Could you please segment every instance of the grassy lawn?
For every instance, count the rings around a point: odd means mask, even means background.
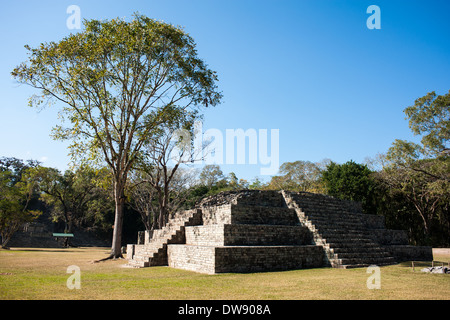
[[[109,261],[94,263],[92,261],[105,257],[108,252],[107,248],[35,249],[14,248],[10,250],[0,250],[0,299],[50,300],[55,299],[116,299],[187,300],[191,299],[238,300],[244,299],[259,300],[269,299],[274,300],[306,299],[311,300],[363,299],[390,300],[416,300],[449,299],[450,275],[421,273],[419,269],[431,263],[416,263],[416,272],[412,271],[410,262],[381,268],[381,289],[368,289],[366,283],[370,274],[366,273],[366,268],[344,270],[328,268],[297,270],[293,271],[265,273],[206,275],[164,267],[155,267],[139,269],[125,268],[126,260]],[[81,277],[81,288],[70,290],[65,283],[72,274],[66,273],[69,265],[79,266]],[[446,266],[450,256],[441,255],[433,258],[438,261],[444,261]]]

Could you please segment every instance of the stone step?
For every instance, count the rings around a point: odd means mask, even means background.
[[[386,255],[388,255],[388,254],[385,249],[384,249],[380,247],[363,247],[359,246],[357,247],[335,247],[330,249],[331,252],[338,255],[343,254],[349,254],[365,252],[364,253],[370,252],[379,253]]]
[[[339,232],[343,233],[347,230],[354,230],[365,231],[361,225],[352,223],[332,222],[333,221],[325,222],[321,222],[317,223],[313,221],[311,221],[311,223],[317,230],[326,232],[324,231],[332,230],[340,227],[341,231]]]
[[[346,267],[344,268],[367,266],[373,264],[393,264],[395,261],[390,254],[373,241],[362,219],[362,212],[357,205],[352,205],[347,202],[325,196],[303,193],[297,194],[282,192],[289,207],[299,208],[296,211],[300,221],[303,225],[307,226],[312,233],[315,244],[323,246],[330,264],[334,267]]]
[[[299,207],[304,206],[304,207],[313,208],[330,208],[343,209],[351,211],[354,210],[354,206],[349,206],[349,204],[341,200],[330,198],[324,198],[320,200],[313,200],[301,197],[293,197],[292,199],[294,200]]]
[[[301,204],[297,207],[303,210],[301,211],[307,211],[308,213],[315,214],[339,214],[355,216],[362,214],[355,211],[354,211],[342,206],[324,205],[325,206],[317,205],[303,205]]]
[[[351,240],[355,240],[359,239],[364,240],[373,241],[371,236],[367,234],[362,232],[348,232],[348,234],[345,230],[341,233],[334,231],[330,232],[326,230],[321,230],[319,229],[316,233],[320,236],[324,238],[334,240],[334,239]]]
[[[338,258],[343,259],[363,258],[371,259],[376,258],[392,258],[388,253],[384,252],[371,252],[359,251],[359,252],[339,253],[335,254]]]
[[[392,265],[398,263],[394,261],[395,262],[385,262],[381,263],[379,262],[375,264],[376,263],[365,263],[355,264],[343,265],[337,264],[332,267],[336,268],[346,269],[361,268],[366,268],[374,265],[379,267],[384,266]]]
[[[372,242],[336,242],[338,241],[333,242],[329,242],[324,240],[326,244],[329,248],[362,248],[369,249],[374,248],[378,248],[380,247]]]
[[[317,235],[318,234],[322,237],[328,239],[337,239],[335,238],[344,239],[372,239],[370,236],[363,232],[359,231],[344,231],[344,233],[340,233],[337,231],[332,231],[324,230],[326,231],[321,230],[323,231],[317,231]]]
[[[328,220],[350,221],[361,222],[361,216],[359,215],[353,215],[337,213],[331,213],[311,214],[306,210],[302,212],[307,212],[307,216],[309,219]]]
[[[361,217],[357,216],[339,215],[334,215],[336,216],[330,215],[324,215],[326,214],[321,215],[315,214],[317,215],[311,215],[307,213],[306,213],[305,217],[309,220],[322,221],[350,222],[357,223],[363,225],[362,220],[361,222]]]
[[[189,211],[185,211],[183,215],[179,215],[169,220],[165,227],[159,230],[154,230],[152,239],[147,244],[135,247],[135,252],[133,256],[129,261],[129,265],[136,267],[146,267],[158,265],[167,265],[167,245],[171,243],[180,243],[180,238],[184,239],[184,230],[185,226],[197,222],[199,218],[200,212],[196,210]]]
[[[331,231],[341,232],[351,231],[355,231],[366,232],[362,225],[353,223],[335,223],[332,221],[326,221],[317,223],[316,221],[312,220],[300,219],[301,223],[310,227],[314,227],[317,230],[324,231],[322,232]]]
[[[348,225],[349,226],[353,226],[358,229],[365,228],[365,226],[363,222],[359,219],[348,219],[344,217],[337,218],[329,217],[319,217],[307,216],[302,219],[307,220],[312,222],[316,224],[321,224],[325,226],[330,225],[337,225],[344,226]]]
[[[127,264],[130,266],[138,268],[148,267],[149,265],[149,263],[148,262],[136,259],[132,258],[134,259],[129,260]]]
[[[373,258],[373,259],[362,257],[364,258],[354,258],[342,259],[338,259],[338,263],[341,265],[348,265],[346,266],[353,265],[362,265],[360,264],[369,265],[379,265],[396,264],[395,260],[391,257],[381,258]]]

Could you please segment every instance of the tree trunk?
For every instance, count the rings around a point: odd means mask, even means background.
[[[2,237],[1,244],[2,242],[1,247],[4,249],[8,249],[7,244],[11,238],[12,237],[3,237],[2,235]]]
[[[111,254],[110,258],[123,258],[121,249],[123,220],[125,199],[124,192],[124,184],[116,181],[114,184],[115,210],[115,218],[113,234],[112,243]]]
[[[163,191],[160,189],[162,188],[157,188],[158,198],[158,225],[157,229],[162,229],[164,226],[165,225],[164,220],[164,214],[163,195]]]
[[[165,225],[165,208],[161,206],[160,205],[159,212],[159,220],[158,218],[159,229],[162,229]]]
[[[152,230],[158,229],[158,216],[157,211],[153,211],[153,221],[151,229]]]

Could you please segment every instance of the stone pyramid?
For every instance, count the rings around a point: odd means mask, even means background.
[[[127,258],[131,266],[140,267],[162,265],[209,274],[232,272],[255,272],[324,267],[344,268],[394,264],[406,260],[432,260],[431,247],[409,247],[405,231],[385,229],[383,217],[363,214],[360,204],[336,199],[328,196],[303,192],[268,191],[246,190],[224,192],[204,199],[195,209],[179,213],[161,230],[157,230],[151,234],[147,231],[144,243],[127,247]]]

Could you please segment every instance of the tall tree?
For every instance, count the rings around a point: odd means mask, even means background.
[[[428,154],[440,155],[443,153],[448,153],[450,150],[448,144],[450,140],[450,91],[446,94],[442,95],[438,95],[433,91],[420,98],[416,99],[415,104],[406,108],[404,111],[409,121],[409,126],[415,135],[422,135],[421,143]]]
[[[430,159],[425,160],[417,160],[413,166],[422,170],[413,170],[392,164],[383,168],[376,176],[380,183],[386,187],[386,189],[391,196],[401,195],[410,204],[412,204],[421,218],[423,227],[423,231],[426,241],[430,234],[430,228],[432,222],[442,205],[450,200],[449,184],[445,181],[440,180],[436,177],[444,172],[436,172],[438,167],[442,168],[436,160]],[[428,174],[424,174],[423,171],[436,173],[436,175]],[[442,213],[448,215],[448,209]],[[450,167],[447,164],[447,174]]]
[[[379,175],[380,180],[387,186],[392,193],[400,194],[413,204],[423,223],[423,228],[426,240],[430,241],[432,220],[449,221],[448,203],[450,198],[450,152],[449,148],[450,136],[450,90],[447,94],[437,96],[434,91],[416,100],[414,105],[407,107],[404,111],[409,121],[409,126],[415,135],[421,136],[421,144],[396,139],[387,152],[383,169]]]
[[[191,110],[193,115],[203,106],[217,105],[222,97],[216,87],[217,75],[198,57],[194,40],[180,28],[136,14],[130,23],[119,18],[108,21],[89,20],[84,22],[84,31],[72,34],[58,42],[44,43],[33,49],[26,45],[29,52],[28,62],[20,64],[11,74],[20,82],[41,90],[39,95],[33,95],[30,99],[30,106],[36,106],[53,101],[63,102],[61,116],[71,124],[67,127],[59,125],[54,128],[53,135],[56,139],[71,140],[70,150],[73,159],[104,161],[112,172],[115,206],[115,221],[110,258],[122,257],[121,250],[122,229],[125,199],[125,188],[130,170],[141,152],[142,146],[154,133],[160,124],[164,124],[177,114],[174,110]]]

